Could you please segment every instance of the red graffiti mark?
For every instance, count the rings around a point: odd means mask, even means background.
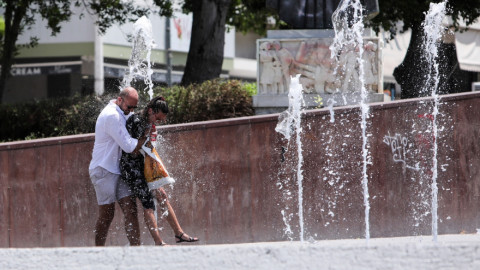
[[[418,117],[421,118],[426,118],[432,121],[434,121],[434,116],[431,114],[419,114]]]
[[[415,141],[418,146],[420,163],[422,164],[425,169],[425,171],[426,175],[431,176],[433,175],[433,171],[431,167],[431,160],[427,158],[428,154],[428,153],[433,151],[433,146],[436,140],[436,139],[432,131],[431,135],[429,135],[419,134],[415,136]],[[418,117],[427,119],[433,122],[435,120],[433,114],[418,114]]]
[[[431,161],[428,157],[427,159],[428,153],[432,152],[433,148],[433,143],[435,139],[434,136],[430,136],[421,134],[417,134],[415,137],[415,144],[418,145],[418,159],[420,163],[424,169],[424,172],[429,176],[433,175],[433,172],[431,168]]]

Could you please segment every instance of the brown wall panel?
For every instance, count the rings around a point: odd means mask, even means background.
[[[15,151],[9,152],[9,175],[11,188],[9,192],[10,221],[11,223],[10,238],[12,247],[26,247],[38,245],[48,247],[61,245],[60,234],[60,205],[58,179],[60,169],[58,165],[60,160],[59,153],[59,146],[45,147],[26,148]]]
[[[9,213],[10,209],[9,204],[9,170],[8,157],[9,153],[6,151],[2,151],[0,154],[0,188],[1,186],[0,193],[0,247],[9,247],[9,242],[10,215]]]
[[[94,243],[94,232],[95,219],[97,212],[92,210],[96,210],[97,205],[94,190],[89,178],[88,168],[91,156],[87,154],[92,152],[93,146],[93,142],[89,141],[81,147],[77,144],[64,144],[61,148],[61,161],[60,165],[61,171],[60,179],[61,185],[60,195],[62,199],[61,202],[63,236],[64,246],[92,246]]]

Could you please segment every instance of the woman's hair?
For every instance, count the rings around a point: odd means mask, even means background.
[[[148,115],[148,110],[151,108],[154,113],[158,113],[160,111],[165,114],[167,114],[169,113],[169,109],[165,99],[161,96],[158,96],[149,101],[143,112],[143,116],[146,118]]]

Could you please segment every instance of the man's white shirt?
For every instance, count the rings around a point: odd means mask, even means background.
[[[138,140],[131,137],[126,128],[126,121],[133,113],[125,115],[118,105],[115,104],[115,99],[110,101],[108,105],[101,112],[96,122],[95,133],[95,141],[92,155],[92,159],[90,163],[89,170],[91,170],[99,166],[115,174],[120,174],[119,164],[122,152],[122,150],[128,153],[133,152],[138,142]]]

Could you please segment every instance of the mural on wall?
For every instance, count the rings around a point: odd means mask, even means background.
[[[331,58],[331,52],[329,47],[332,42],[332,38],[324,38],[320,39],[290,40],[259,40],[258,47],[258,83],[259,95],[272,94],[288,94],[291,76],[301,74],[300,81],[306,93],[316,94],[359,91],[360,85],[359,64],[357,60],[359,48],[346,47],[337,55]],[[366,89],[371,92],[381,92],[380,82],[381,58],[377,39],[366,39],[363,46],[364,52],[362,56],[364,71],[364,80]]]

